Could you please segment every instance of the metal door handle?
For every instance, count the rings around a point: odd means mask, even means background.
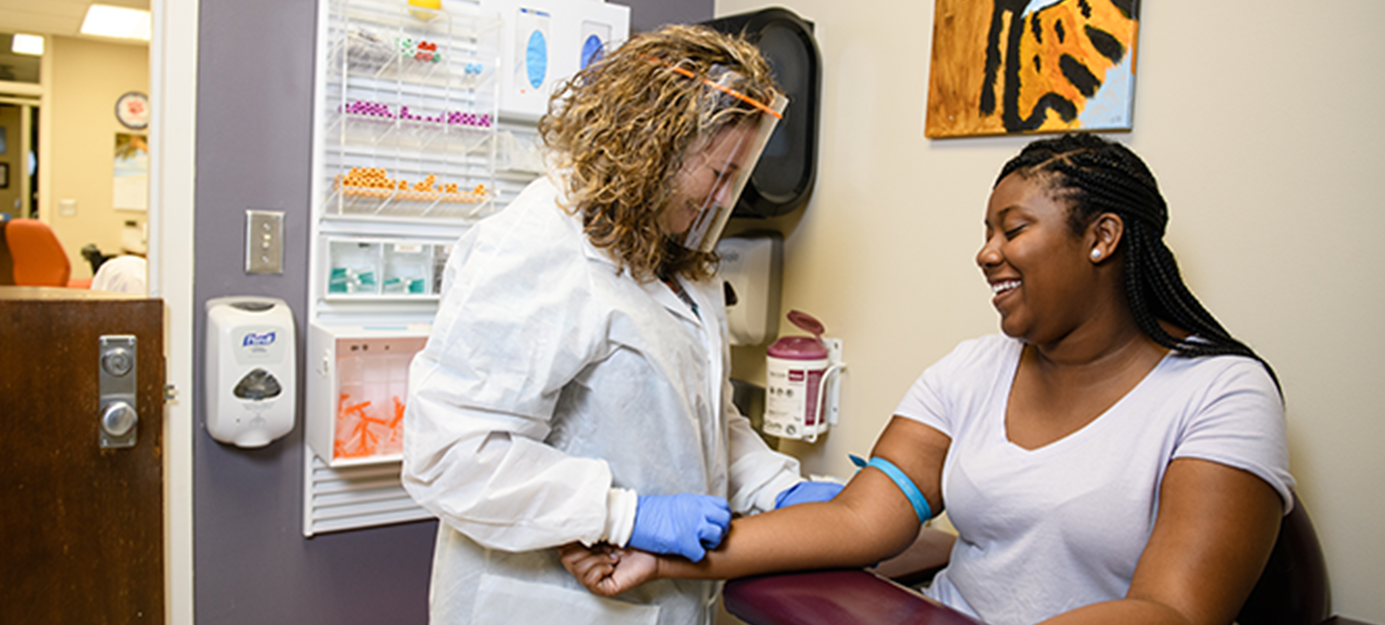
[[[137,389],[137,338],[132,335],[107,335],[99,337],[100,344],[98,368],[100,400],[100,447],[105,448],[127,448],[135,446],[138,432]]]
[[[102,427],[105,433],[112,437],[122,437],[128,434],[134,427],[138,421],[138,415],[134,408],[124,401],[115,401],[105,408],[102,418]]]

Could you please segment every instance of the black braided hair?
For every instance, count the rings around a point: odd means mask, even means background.
[[[1162,239],[1168,219],[1167,207],[1152,173],[1138,156],[1121,144],[1090,134],[1080,133],[1038,140],[1029,144],[1003,167],[995,183],[1016,172],[1027,178],[1042,178],[1056,196],[1070,203],[1069,227],[1079,235],[1094,218],[1105,212],[1117,213],[1124,221],[1124,264],[1125,294],[1138,327],[1156,343],[1186,357],[1232,354],[1253,358],[1263,364],[1278,387],[1279,382],[1271,366],[1249,347],[1231,336],[1203,306],[1183,283],[1175,258]],[[1163,320],[1190,332],[1192,339],[1179,339],[1167,333],[1157,321]]]

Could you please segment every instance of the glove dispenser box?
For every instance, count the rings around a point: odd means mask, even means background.
[[[425,346],[430,327],[428,323],[393,326],[333,326],[312,324],[309,339],[308,407],[307,438],[312,451],[324,462],[333,467],[396,461],[402,458],[403,417],[408,393],[408,373],[413,356]]]
[[[206,340],[207,429],[215,440],[245,448],[263,447],[292,430],[294,425],[296,386],[295,330],[292,312],[284,301],[271,298],[242,296],[211,299],[206,304],[208,320]]]

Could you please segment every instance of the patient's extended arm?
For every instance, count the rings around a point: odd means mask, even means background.
[[[1092,625],[1109,623],[1210,625],[1229,622],[1247,597],[1272,549],[1283,508],[1278,495],[1266,482],[1247,472],[1205,460],[1185,458],[1171,461],[1160,486],[1161,504],[1152,534],[1137,565],[1127,594],[1119,599],[1093,604],[1052,617],[1044,625]],[[608,597],[659,578],[732,578],[769,572],[869,565],[904,549],[917,534],[918,518],[900,490],[880,470],[863,469],[833,501],[805,504],[734,521],[725,541],[700,563],[624,550],[587,551],[579,546],[564,548],[563,559],[569,570],[593,592]],[[875,455],[890,459],[914,479],[936,510],[941,460],[949,439],[932,429],[896,417],[876,445]]]
[[[723,579],[776,571],[863,566],[888,558],[908,547],[918,534],[919,520],[914,509],[896,484],[880,470],[868,469],[859,472],[842,492],[830,502],[802,504],[734,521],[720,548],[709,552],[705,559],[697,564],[681,558],[659,558],[641,552],[604,548],[588,550],[576,544],[563,549],[563,561],[573,575],[596,594],[613,596],[646,582],[663,577],[711,579]],[[936,430],[909,419],[894,418],[877,443],[872,455],[888,459],[906,473],[924,494],[933,510],[941,510],[940,487],[942,463],[951,440]]]

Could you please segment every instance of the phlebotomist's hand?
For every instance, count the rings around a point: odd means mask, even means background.
[[[826,482],[802,481],[782,491],[776,496],[775,509],[803,503],[831,501],[844,487],[842,483]]]
[[[703,558],[706,550],[719,545],[731,521],[731,512],[726,500],[713,496],[685,493],[674,495],[643,495],[638,497],[636,513],[632,534],[628,543],[630,547],[656,553],[681,555],[695,562]]]

